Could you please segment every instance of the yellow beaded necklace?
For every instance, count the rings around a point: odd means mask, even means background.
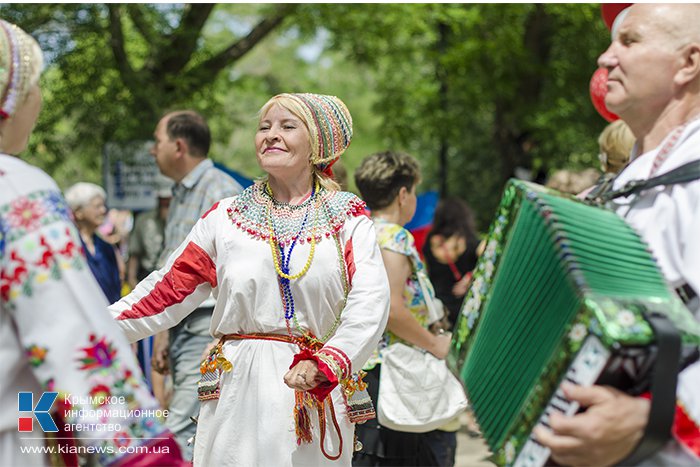
[[[282,271],[274,227],[272,219],[272,190],[267,182],[265,189],[269,196],[267,207],[267,220],[269,232],[268,239],[268,243],[270,247],[273,259],[273,263],[276,271],[279,276],[285,279],[291,280],[295,280],[302,277],[308,272],[314,256],[316,241],[316,230],[319,213],[319,202],[321,198],[318,193],[319,189],[319,185],[317,181],[314,190],[315,195],[314,220],[311,232],[310,251],[309,256],[302,270],[296,274],[287,274]]]
[[[288,280],[295,280],[303,276],[309,269],[315,252],[316,234],[316,229],[323,198],[319,192],[320,186],[316,181],[314,192],[315,196],[314,205],[314,220],[312,228],[310,244],[311,248],[309,256],[303,269],[298,274],[286,274],[282,270],[278,244],[275,235],[274,226],[272,222],[272,191],[267,183],[265,189],[269,196],[266,214],[269,232],[268,239],[276,272],[280,278]],[[305,338],[307,343],[323,345],[337,328],[340,322],[342,311],[346,306],[350,287],[346,264],[338,234],[336,232],[333,236],[335,242],[343,284],[344,300],[340,311],[331,327],[321,338],[317,338],[311,333],[300,326],[296,314],[292,313],[292,320],[299,333]],[[293,300],[292,296],[286,297],[281,282],[280,288],[285,309],[287,300]],[[285,316],[289,335],[293,335],[290,325],[290,319]]]

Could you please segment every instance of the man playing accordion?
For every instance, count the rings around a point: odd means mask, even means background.
[[[621,117],[631,128],[637,140],[630,163],[615,180],[613,189],[618,189],[631,180],[646,180],[668,172],[700,158],[700,5],[669,5],[635,4],[621,14],[614,25],[611,44],[597,62],[609,71],[606,106]],[[695,317],[700,320],[697,294],[700,286],[700,179],[660,187],[616,199],[614,207],[640,234],[650,246],[666,279],[677,291]],[[550,448],[555,462],[567,465],[606,465],[619,462],[631,453],[641,438],[649,418],[650,401],[644,398],[631,396],[607,386],[585,387],[570,385],[565,388],[566,395],[589,409],[572,417],[551,416],[552,432],[538,428],[534,431],[538,441]],[[700,465],[700,363],[696,362],[678,375],[677,406],[671,442],[642,463],[652,465]]]

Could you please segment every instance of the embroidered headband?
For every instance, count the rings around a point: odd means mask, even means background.
[[[305,122],[310,134],[312,150],[311,163],[319,170],[325,173],[329,173],[332,166],[349,146],[353,135],[352,124],[352,118],[345,104],[338,98],[334,96],[306,93],[285,94],[276,95],[270,100],[273,102],[278,99],[287,99],[295,103],[295,107],[298,112],[293,112]]]
[[[9,118],[16,110],[18,105],[22,103],[29,89],[38,79],[43,63],[41,51],[38,45],[34,39],[17,26],[0,19],[0,121]]]

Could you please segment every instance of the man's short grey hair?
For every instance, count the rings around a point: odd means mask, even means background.
[[[611,34],[612,40],[615,40],[616,34],[617,36],[617,31],[629,12],[629,7],[627,7],[620,12],[615,19],[611,27]]]
[[[79,182],[70,187],[65,193],[65,199],[70,208],[74,211],[87,205],[96,197],[100,197],[106,201],[106,191],[101,187],[93,183],[85,182]]]

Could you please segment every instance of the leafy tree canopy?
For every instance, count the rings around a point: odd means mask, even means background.
[[[348,105],[354,117],[356,136],[344,160],[351,172],[368,153],[388,147],[409,152],[422,162],[425,180],[422,187],[462,196],[474,206],[484,228],[492,213],[504,182],[519,167],[546,173],[553,168],[595,166],[596,139],[605,124],[590,104],[587,87],[598,57],[610,40],[596,4],[305,4],[301,5],[207,4],[24,4],[0,5],[0,16],[18,24],[38,38],[49,62],[43,78],[44,107],[28,153],[32,160],[65,184],[82,179],[100,180],[100,152],[105,142],[148,139],[160,115],[169,108],[192,107],[208,116],[214,136],[213,157],[252,177],[259,174],[252,153],[257,109],[274,93],[309,91],[339,95]]]

